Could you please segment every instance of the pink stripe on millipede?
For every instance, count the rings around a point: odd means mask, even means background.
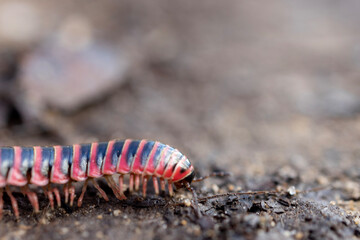
[[[0,188],[4,187],[6,184],[6,180],[5,176],[2,176],[0,172]],[[1,157],[1,147],[0,150],[0,167],[1,165],[1,160],[2,162]]]
[[[117,170],[117,172],[121,174],[125,174],[129,172],[130,172],[130,166],[128,166],[127,161],[127,157],[129,145],[133,141],[128,139],[128,140],[125,141],[123,147],[120,160],[118,163]]]
[[[63,184],[68,182],[69,178],[69,177],[62,173],[61,169],[62,157],[62,146],[54,146],[54,163],[52,168],[51,173],[50,181],[53,183]]]
[[[173,158],[176,157],[172,154],[170,157],[169,161],[165,170],[163,174],[163,176],[165,179],[169,179],[173,174],[173,170],[172,172],[173,166],[176,164],[176,160]]]
[[[112,159],[111,152],[112,154],[114,144],[116,140],[112,140],[108,142],[107,150],[106,151],[106,155],[103,164],[102,170],[102,174],[112,174],[116,172],[116,166],[113,166],[112,163]]]
[[[86,179],[87,177],[85,172],[81,170],[80,165],[80,157],[81,145],[77,144],[76,144],[74,145],[73,146],[73,159],[71,167],[71,178],[76,181],[82,181]]]
[[[166,146],[163,150],[161,154],[161,156],[157,167],[155,171],[155,174],[160,177],[161,176],[163,175],[165,168],[165,159],[166,159],[169,148],[169,146]]]
[[[26,185],[27,181],[27,179],[22,175],[20,171],[21,163],[21,158],[22,148],[17,146],[14,147],[14,161],[12,169],[11,167],[9,173],[7,180],[7,184],[17,186],[22,186]]]
[[[37,146],[33,148],[34,150],[34,162],[33,166],[32,171],[30,182],[33,184],[40,186],[44,186],[48,184],[49,180],[48,180],[47,176],[43,176],[42,171],[41,173],[42,163],[42,148],[38,146]]]
[[[154,174],[155,170],[154,161],[154,157],[156,153],[157,149],[159,145],[159,142],[156,141],[151,152],[149,156],[145,167],[145,171],[144,172],[151,175]]]
[[[96,141],[94,144],[93,142],[91,146],[90,157],[90,162],[88,166],[88,176],[90,177],[94,177],[96,178],[102,176],[101,170],[97,165],[97,158],[98,144]]]
[[[135,155],[134,161],[131,168],[131,172],[135,173],[136,174],[141,174],[143,169],[140,169],[141,165],[141,157],[143,150],[144,147],[147,142],[147,140],[141,140],[141,141],[138,147],[137,151]]]

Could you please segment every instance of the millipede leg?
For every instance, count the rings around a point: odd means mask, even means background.
[[[104,176],[106,181],[108,184],[108,185],[112,190],[115,196],[118,198],[119,196],[118,190],[115,183],[114,182],[111,176]]]
[[[61,207],[61,200],[59,190],[57,188],[53,188],[50,190],[54,193],[58,207]]]
[[[129,191],[130,193],[133,192],[134,182],[134,174],[130,174],[129,181]]]
[[[38,213],[39,211],[39,204],[37,194],[34,192],[27,192],[27,194],[28,198],[31,203],[33,207],[35,212]]]
[[[126,198],[124,194],[120,190],[112,177],[111,176],[111,180],[115,189],[119,196],[118,199],[121,200],[125,200]]]
[[[47,191],[44,188],[44,192],[47,192],[47,193],[52,209],[54,209],[54,197],[53,197],[55,194],[55,197],[58,207],[62,206],[61,205],[61,200],[59,190],[56,188],[52,188],[50,183],[49,185],[48,183],[47,187]]]
[[[106,194],[100,187],[97,182],[93,179],[92,178],[92,182],[94,186],[99,192],[106,201],[110,201],[109,200]]]
[[[3,205],[3,188],[0,188],[0,221],[2,219]]]
[[[83,200],[84,195],[86,191],[89,179],[89,178],[87,179],[86,180],[82,188],[82,191],[77,203],[78,207],[81,207]]]
[[[52,210],[54,210],[54,201],[52,192],[47,190],[44,186],[43,188],[44,194],[48,197],[50,204]]]
[[[140,182],[140,175],[136,174],[135,177],[135,191],[138,191],[139,190]]]
[[[143,189],[142,188],[143,192],[142,190],[143,197],[146,197],[147,184],[148,180],[148,176],[144,176],[143,179],[142,185]]]
[[[165,180],[162,178],[160,178],[160,183],[161,191],[165,191]]]
[[[68,183],[66,183],[63,188],[65,199],[64,200],[66,205],[68,203],[69,197],[69,188]]]
[[[21,190],[22,193],[27,196],[30,202],[33,207],[35,212],[38,213],[39,211],[39,206],[38,199],[36,193],[29,190],[28,186],[24,186],[26,187],[22,187]]]
[[[126,199],[126,195],[125,197],[124,193],[123,184],[124,186],[123,179],[123,175],[120,175],[119,178],[119,191],[122,198],[123,199],[125,200]]]
[[[158,195],[159,193],[159,187],[157,177],[154,176],[152,177],[153,181],[154,188],[155,190],[155,194]]]
[[[123,199],[119,191],[117,186],[116,185],[116,184],[111,176],[105,176],[105,178],[109,186],[112,190],[114,194],[119,200],[123,200]]]
[[[75,188],[70,182],[68,188],[69,189],[70,199],[70,206],[73,206],[73,203],[76,196],[75,193]]]
[[[168,181],[168,185],[169,195],[172,196],[173,196],[174,193],[173,190],[172,182]]]
[[[19,216],[19,213],[18,206],[17,202],[15,198],[12,194],[10,189],[7,185],[6,187],[6,192],[9,197],[11,201],[12,206],[14,213],[15,216],[18,220]]]

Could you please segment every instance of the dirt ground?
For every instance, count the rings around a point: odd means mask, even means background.
[[[16,220],[11,210],[9,198],[5,195],[4,216],[0,223],[0,239],[205,239],[209,238],[230,239],[356,239],[360,237],[360,88],[359,5],[357,1],[307,3],[303,1],[275,1],[269,6],[267,2],[217,1],[189,1],[171,2],[159,0],[151,3],[146,1],[106,1],[102,2],[74,1],[14,1],[0,0],[0,145],[39,145],[68,144],[129,138],[158,140],[177,148],[189,158],[195,167],[198,177],[216,171],[232,172],[230,177],[211,179],[193,185],[200,198],[216,194],[239,191],[280,190],[279,194],[229,196],[199,202],[202,218],[197,218],[192,208],[185,206],[184,201],[192,198],[190,193],[180,189],[172,199],[166,193],[156,197],[152,188],[144,200],[140,194],[127,194],[128,200],[118,201],[102,179],[98,180],[111,199],[105,202],[92,186],[88,190],[81,208],[67,206],[63,201],[62,207],[52,210],[41,189],[34,187],[39,196],[41,211],[35,214],[26,198],[16,191],[20,212],[20,220]],[[300,191],[317,190],[294,195],[290,193],[295,189]],[[78,196],[82,183],[77,183]]]

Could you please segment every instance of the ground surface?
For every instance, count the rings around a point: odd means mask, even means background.
[[[147,199],[135,194],[124,201],[118,201],[106,186],[102,184],[111,197],[107,203],[90,187],[81,208],[65,206],[51,210],[41,189],[35,188],[39,194],[41,213],[34,214],[26,198],[17,192],[21,217],[17,222],[11,211],[9,199],[5,196],[4,216],[0,226],[1,239],[175,239],[193,238],[282,239],[355,239],[360,238],[360,145],[360,72],[359,29],[359,3],[355,1],[308,4],[302,1],[263,3],[233,1],[179,2],[157,1],[151,4],[144,1],[105,1],[101,3],[45,2],[9,1],[1,0],[0,5],[0,145],[47,145],[109,140],[115,138],[154,139],[176,147],[189,157],[200,176],[215,171],[227,171],[232,173],[232,177],[207,180],[194,186],[200,197],[241,190],[286,190],[292,186],[301,191],[315,188],[319,190],[293,196],[286,194],[226,197],[200,203],[201,218],[196,217],[192,208],[182,205],[184,199],[191,199],[191,195],[185,191],[178,192],[175,198],[154,195],[151,190]],[[20,11],[25,20],[13,18]]]

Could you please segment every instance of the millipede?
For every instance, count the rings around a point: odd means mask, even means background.
[[[117,198],[121,200],[127,199],[124,193],[124,175],[129,175],[129,183],[128,188],[129,192],[138,191],[142,182],[142,196],[146,196],[148,181],[152,180],[156,194],[159,194],[160,190],[165,191],[166,185],[170,196],[174,195],[173,184],[177,188],[185,187],[192,191],[190,184],[194,179],[194,168],[186,156],[176,149],[157,141],[126,139],[128,140],[112,140],[108,142],[97,142],[86,144],[75,144],[71,146],[22,147],[18,146],[0,148],[0,218],[2,217],[3,203],[3,195],[4,191],[9,196],[14,214],[18,219],[19,211],[17,201],[11,192],[11,186],[20,187],[21,192],[28,198],[35,212],[39,212],[39,204],[37,194],[29,188],[30,184],[35,186],[42,187],[45,194],[49,200],[51,208],[54,208],[54,202],[61,207],[61,198],[59,190],[52,184],[62,184],[66,204],[73,206],[75,196],[75,188],[71,183],[76,182],[84,182],[81,193],[76,204],[81,207],[89,180],[107,202],[108,197],[95,180],[103,176]],[[113,178],[114,173],[119,175],[118,185]],[[160,179],[160,189],[158,181]],[[201,181],[203,178],[196,181]]]
[[[84,182],[81,193],[77,201],[77,206],[81,207],[89,180],[107,202],[108,197],[104,190],[100,187],[96,180],[103,177],[118,200],[126,200],[125,192],[124,176],[129,175],[128,192],[138,191],[142,183],[142,195],[146,197],[148,181],[152,179],[155,195],[166,190],[166,182],[169,195],[173,196],[174,192],[173,185],[178,189],[185,188],[192,193],[193,199],[191,205],[194,209],[197,217],[203,216],[198,206],[200,201],[221,197],[241,195],[268,194],[279,194],[279,191],[265,191],[235,192],[198,198],[195,190],[191,187],[191,183],[203,181],[209,177],[227,176],[231,174],[224,172],[215,172],[209,175],[195,179],[194,168],[189,159],[178,150],[168,145],[156,141],[128,139],[124,140],[112,140],[108,142],[98,142],[83,144],[75,144],[71,146],[46,146],[22,147],[18,146],[8,147],[0,147],[0,218],[1,220],[4,203],[3,198],[4,192],[9,196],[15,217],[19,219],[19,210],[17,200],[13,195],[11,187],[19,187],[22,194],[26,195],[35,212],[39,212],[39,201],[36,193],[30,189],[30,185],[41,187],[49,200],[51,208],[54,209],[55,203],[61,207],[61,197],[59,189],[53,185],[63,184],[64,202],[72,207],[76,196],[73,182]],[[114,176],[118,175],[118,183],[114,180]],[[296,193],[304,193],[308,191],[297,191]],[[317,191],[317,188],[309,191]]]

